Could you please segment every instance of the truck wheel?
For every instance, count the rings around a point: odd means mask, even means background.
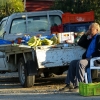
[[[25,63],[23,58],[22,57],[19,61],[18,66],[18,73],[20,82],[23,87],[32,87],[34,85],[35,79],[35,75],[29,76],[28,77],[27,73],[25,66]]]

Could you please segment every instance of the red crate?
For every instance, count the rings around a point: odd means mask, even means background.
[[[91,12],[80,13],[76,14],[66,13],[62,14],[62,24],[71,23],[75,23],[86,22],[90,22],[94,21],[94,11],[89,11]]]
[[[62,24],[57,26],[52,26],[51,28],[51,32],[52,34],[57,33],[63,32],[63,25]]]

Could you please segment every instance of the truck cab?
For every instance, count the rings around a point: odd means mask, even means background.
[[[31,12],[19,13],[15,13],[3,19],[1,22],[0,34],[2,35],[1,37],[3,38],[4,35],[4,39],[8,40],[12,39],[11,37],[22,35],[29,34],[33,36],[34,35],[40,34],[43,35],[47,35],[51,34],[51,29],[50,31],[51,26],[56,25],[54,24],[59,25],[62,23],[62,14],[63,12],[59,10],[55,10],[51,11],[45,11]]]

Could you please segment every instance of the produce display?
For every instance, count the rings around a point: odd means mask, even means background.
[[[39,33],[39,35],[30,37],[29,35],[26,35],[21,38],[16,38],[13,42],[16,44],[22,44],[27,45],[33,47],[47,45],[55,45],[60,43],[59,38],[58,36],[54,34],[45,36],[41,36]],[[85,33],[81,32],[79,33],[74,33],[74,38],[73,36],[74,40],[74,43],[77,43],[82,35]],[[65,41],[65,42],[63,41],[64,43],[68,43]],[[62,32],[62,34],[63,34],[63,33]],[[67,39],[67,38],[66,37],[66,39]]]
[[[40,39],[35,36],[33,36],[33,38],[32,36],[28,42],[27,42],[29,46],[38,46],[38,45],[40,41]]]
[[[53,41],[52,45],[53,44],[58,44],[59,43],[58,38],[57,36],[53,36],[51,39],[51,41]]]
[[[30,38],[30,40],[26,43],[30,46],[35,46],[33,47],[44,45],[51,45],[58,44],[58,39],[56,35],[53,36],[49,39],[45,38],[41,39],[41,36],[39,37],[34,36]]]

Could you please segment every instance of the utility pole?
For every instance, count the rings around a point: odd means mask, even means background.
[[[26,11],[26,0],[24,0],[24,11]]]

